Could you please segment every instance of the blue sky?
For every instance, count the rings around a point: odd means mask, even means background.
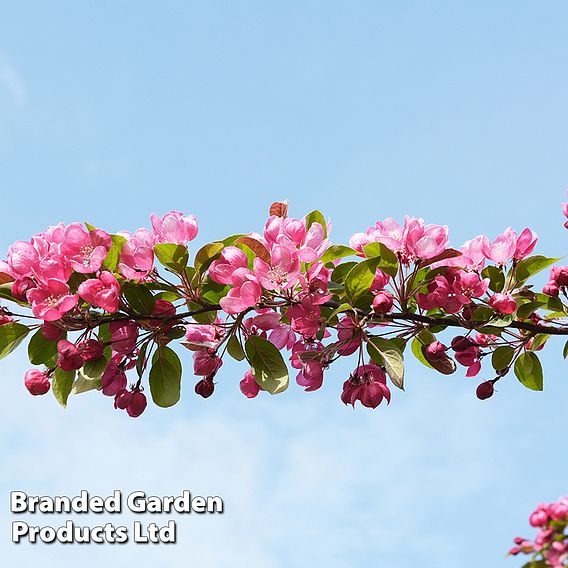
[[[196,245],[236,232],[261,229],[271,200],[288,198],[292,214],[300,216],[318,207],[333,219],[333,239],[339,243],[383,217],[410,214],[449,226],[454,245],[483,232],[493,236],[508,226],[530,226],[539,233],[541,254],[563,255],[566,238],[560,206],[568,180],[568,56],[566,3],[500,2],[195,2],[54,2],[6,3],[0,22],[0,162],[1,214],[0,249],[60,221],[86,220],[113,231],[148,225],[150,213],[175,209],[197,214],[201,229]],[[196,400],[188,371],[181,404],[169,411],[152,408],[137,422],[113,410],[110,399],[90,394],[75,398],[65,412],[51,399],[27,396],[21,378],[27,364],[24,352],[0,363],[2,381],[0,550],[11,566],[129,565],[174,567],[183,563],[221,567],[378,566],[382,568],[520,566],[504,556],[513,535],[530,534],[525,519],[535,503],[567,494],[564,437],[568,388],[561,342],[553,342],[544,356],[546,392],[527,392],[511,376],[493,399],[482,403],[474,398],[474,383],[462,376],[439,377],[409,360],[406,393],[396,392],[390,408],[351,411],[339,402],[340,385],[351,368],[348,362],[331,369],[322,390],[308,394],[294,387],[278,398],[243,399],[236,385],[246,369],[226,362],[214,398]],[[73,494],[81,489],[107,495],[117,488],[165,495],[184,489],[225,497],[224,516],[179,518],[179,543],[174,547],[14,546],[9,543],[8,491],[19,488],[34,494]],[[56,524],[58,519],[35,517],[30,522]]]

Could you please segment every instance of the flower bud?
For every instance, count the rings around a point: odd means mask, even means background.
[[[373,300],[372,307],[373,311],[378,314],[386,314],[392,310],[394,299],[391,293],[384,290],[380,290],[375,296]]]
[[[255,398],[258,394],[260,390],[263,390],[257,383],[251,370],[249,369],[245,374],[244,378],[240,382],[239,386],[242,393],[248,398]]]
[[[515,299],[509,294],[495,293],[489,300],[489,304],[493,309],[501,314],[505,315],[509,315],[514,313],[517,307]]]
[[[494,393],[494,385],[493,381],[486,381],[477,386],[476,395],[478,399],[483,400],[490,398]]]
[[[474,346],[474,342],[470,339],[464,336],[457,336],[452,339],[451,343],[451,347],[454,351],[459,352],[468,350],[470,347]]]
[[[428,362],[440,360],[446,356],[447,347],[439,341],[432,341],[423,351],[423,353]]]
[[[28,391],[34,396],[46,394],[50,388],[50,384],[49,379],[47,373],[40,371],[36,369],[29,369],[25,374],[24,379],[24,383]]]
[[[84,363],[83,357],[76,345],[66,340],[60,340],[57,345],[58,355],[57,363],[58,367],[65,371],[72,371],[80,369]]]
[[[206,377],[198,382],[195,386],[195,392],[204,398],[208,398],[213,394],[214,390],[214,384],[212,378]]]
[[[30,277],[25,277],[12,283],[11,290],[12,295],[18,300],[25,302],[27,301],[27,292],[34,288],[38,286]]]
[[[57,341],[61,338],[63,334],[63,330],[50,322],[44,322],[42,328],[42,335],[46,340],[53,341]]]
[[[122,389],[116,394],[115,398],[115,402],[114,404],[115,408],[123,410],[128,408],[131,402],[132,398],[132,393],[126,389]]]
[[[147,399],[145,395],[139,390],[133,390],[130,403],[126,409],[129,416],[135,418],[141,415],[144,411],[147,405]]]
[[[103,354],[104,349],[102,343],[97,340],[93,339],[89,339],[79,343],[77,346],[82,356],[84,361],[95,361],[101,358]]]
[[[558,297],[559,293],[559,287],[556,281],[549,281],[543,288],[543,293],[550,296],[554,297]]]

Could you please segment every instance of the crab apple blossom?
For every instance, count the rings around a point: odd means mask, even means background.
[[[80,284],[78,288],[78,294],[83,300],[110,313],[118,311],[120,290],[120,284],[114,275],[108,271],[103,271],[97,277],[85,281]]]
[[[242,393],[248,398],[255,398],[261,390],[264,390],[256,381],[252,372],[249,368],[246,372],[243,378],[239,383],[239,387]]]
[[[126,240],[121,249],[121,258],[118,267],[124,277],[135,281],[142,280],[148,277],[154,266],[154,247],[156,243],[156,238],[154,234],[148,230],[141,228],[136,231],[133,235],[126,233],[121,234]]]
[[[60,340],[57,345],[58,356],[57,363],[58,367],[65,371],[73,371],[79,369],[83,366],[85,360],[82,353],[76,345],[66,340]]]
[[[77,305],[78,297],[76,294],[71,294],[69,286],[64,282],[50,277],[46,283],[30,290],[27,293],[27,299],[30,304],[33,315],[37,318],[48,322],[55,321],[60,319]]]
[[[34,369],[30,369],[25,374],[24,381],[26,389],[34,396],[43,395],[47,393],[50,389],[50,381],[47,373]]]
[[[194,374],[198,376],[207,376],[214,375],[222,365],[223,361],[213,350],[203,349],[194,352]]]
[[[151,224],[158,243],[169,243],[182,245],[195,239],[198,233],[198,224],[195,216],[191,215],[185,216],[182,212],[172,211],[159,218],[154,212],[151,216]]]
[[[73,223],[65,228],[63,239],[60,250],[62,255],[68,260],[71,266],[76,272],[87,274],[96,272],[100,269],[105,258],[112,245],[112,240],[109,234],[100,229],[94,229],[90,231],[85,230],[81,224],[77,223]]]
[[[392,309],[394,304],[394,296],[390,292],[383,290],[379,290],[375,295],[372,304],[372,308],[375,313],[380,314],[385,314],[389,313]]]
[[[126,355],[132,353],[135,348],[137,339],[139,334],[139,329],[135,321],[129,320],[131,321],[114,321],[109,324],[109,329],[111,336],[111,341],[112,349],[115,353],[124,354]]]
[[[102,393],[107,396],[116,396],[121,391],[126,388],[127,380],[126,374],[123,367],[117,362],[116,356],[108,361],[108,365],[101,378],[102,389]]]
[[[517,306],[514,297],[510,294],[495,293],[489,300],[489,304],[500,314],[509,315],[515,312]]]
[[[246,268],[238,268],[232,274],[231,279],[233,286],[226,296],[222,298],[219,303],[223,310],[229,314],[237,314],[256,305],[259,301],[262,295],[262,289],[256,277],[251,271]]]

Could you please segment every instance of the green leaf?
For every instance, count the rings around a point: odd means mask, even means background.
[[[324,238],[327,238],[327,226],[324,215],[318,210],[314,210],[305,217],[306,221],[306,229],[309,230],[313,223],[318,223],[322,226],[324,233]]]
[[[181,363],[178,356],[171,348],[161,346],[155,353],[152,360],[152,365],[149,376],[149,380],[151,395],[155,404],[164,408],[175,405],[179,401],[181,392],[181,378],[182,370]]]
[[[80,369],[78,372],[78,375],[72,386],[71,393],[69,394],[75,395],[91,391],[92,390],[97,390],[102,388],[102,382],[100,377],[94,378],[88,377],[83,373],[84,369]]]
[[[505,276],[502,269],[492,265],[491,265],[483,269],[481,274],[483,278],[489,278],[490,282],[488,287],[494,292],[502,292],[505,282]]]
[[[353,309],[349,303],[343,303],[338,307],[331,312],[326,318],[328,322],[336,316],[341,313],[349,311],[352,311]]]
[[[245,353],[240,342],[237,337],[233,334],[228,340],[227,349],[229,355],[239,362],[245,359]]]
[[[365,255],[368,259],[375,258],[381,259],[377,266],[384,272],[394,278],[397,274],[398,270],[398,260],[396,255],[382,243],[374,242],[364,246],[363,251]]]
[[[321,256],[321,261],[326,264],[335,260],[358,254],[356,250],[344,245],[331,245],[326,251],[322,257]]]
[[[493,367],[496,371],[500,371],[508,367],[512,361],[514,356],[515,351],[512,347],[508,346],[501,346],[496,348],[492,355],[492,363]]]
[[[545,305],[545,302],[535,301],[530,301],[521,305],[517,310],[517,318],[520,320],[524,320],[531,316],[536,310]]]
[[[155,306],[155,298],[150,290],[142,284],[138,284],[130,282],[123,286],[122,292],[130,308],[139,315],[150,315],[153,313]]]
[[[383,364],[393,384],[404,391],[404,366],[403,355],[399,348],[390,341],[379,337],[368,337],[367,346],[368,353],[375,362],[380,365]]]
[[[358,263],[354,261],[348,261],[340,264],[333,270],[331,278],[332,282],[343,285],[344,281],[348,274]]]
[[[147,356],[147,352],[150,341],[146,341],[141,347],[137,358],[136,367],[137,373],[139,378],[141,378],[146,367],[147,362],[146,361]]]
[[[245,349],[248,361],[251,365],[253,374],[257,383],[271,394],[277,394],[286,390],[289,383],[288,370],[280,352],[271,342],[259,336],[251,336],[246,340]]]
[[[28,354],[30,362],[34,365],[40,365],[44,364],[48,367],[55,367],[57,357],[58,353],[57,348],[57,342],[48,340],[43,337],[42,330],[38,329],[31,339],[28,346]]]
[[[99,379],[103,374],[107,368],[108,362],[104,356],[94,361],[90,361],[86,362],[80,372],[85,378],[90,379]]]
[[[214,259],[225,247],[224,243],[218,242],[213,242],[205,245],[197,252],[195,256],[194,265],[196,270],[201,272],[209,267],[209,266]]]
[[[540,255],[536,255],[524,259],[519,262],[518,263],[515,268],[515,276],[518,283],[522,283],[543,270],[560,260],[560,258],[550,258]]]
[[[75,371],[64,371],[58,367],[54,373],[52,381],[52,391],[57,401],[64,407],[66,407],[68,398],[72,390],[75,377]]]
[[[368,292],[374,279],[376,270],[380,259],[376,257],[366,260],[360,262],[355,265],[348,274],[344,283],[346,292],[352,302],[355,302],[359,296],[366,292]]]
[[[189,258],[189,254],[186,246],[172,243],[166,243],[162,244],[158,244],[154,246],[154,251],[161,264],[179,274],[184,270],[187,265]]]
[[[515,362],[514,369],[515,374],[519,380],[525,387],[537,391],[543,391],[543,373],[540,361],[537,355],[532,352],[525,352],[520,355]]]
[[[568,341],[566,341],[566,342],[563,349],[563,357],[565,360],[568,356]]]
[[[122,248],[123,245],[127,242],[126,238],[120,235],[111,235],[112,243],[113,243],[106,256],[103,262],[102,267],[112,272],[115,271],[119,261]]]
[[[13,322],[0,326],[0,359],[2,359],[15,350],[20,344],[30,331],[28,327],[22,324],[15,322]]]

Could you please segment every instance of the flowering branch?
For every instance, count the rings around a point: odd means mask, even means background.
[[[482,234],[456,249],[449,247],[447,226],[427,225],[422,219],[406,218],[402,226],[389,218],[350,238],[349,246],[330,243],[329,224],[318,210],[300,219],[288,217],[287,203],[273,203],[263,233],[238,234],[202,246],[191,259],[187,244],[199,233],[196,218],[177,212],[151,217],[152,228],[113,234],[87,224],[56,225],[10,247],[5,261],[0,262],[0,296],[15,306],[0,306],[0,359],[11,353],[31,334],[27,352],[34,367],[25,373],[25,387],[36,396],[51,391],[64,407],[71,395],[95,390],[114,399],[114,406],[137,418],[147,407],[146,385],[156,405],[167,408],[178,402],[181,393],[182,361],[172,346],[177,341],[193,352],[193,371],[199,378],[194,391],[205,398],[211,396],[225,356],[249,364],[239,389],[250,399],[264,391],[277,395],[289,386],[289,370],[282,354],[287,352],[291,367],[297,370],[296,382],[308,392],[321,388],[326,370],[338,359],[356,355],[356,366],[342,386],[341,401],[373,408],[391,400],[391,385],[404,389],[404,356],[408,351],[429,368],[447,375],[464,365],[468,378],[480,374],[484,360],[490,359],[491,378],[478,384],[476,394],[481,400],[494,395],[494,385],[512,371],[523,385],[536,391],[543,388],[543,371],[537,354],[553,335],[568,335],[567,306],[568,267],[552,267],[549,281],[542,291],[535,291],[529,280],[559,260],[533,254],[538,238],[528,227],[518,235],[510,228],[492,241]],[[128,386],[127,372],[136,372],[136,379]]]

